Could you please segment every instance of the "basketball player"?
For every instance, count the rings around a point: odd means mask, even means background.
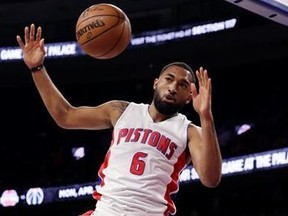
[[[23,52],[23,58],[26,65],[32,72],[32,78],[48,111],[59,126],[66,129],[82,129],[97,130],[113,128],[112,142],[98,173],[102,181],[97,187],[93,195],[97,201],[95,209],[83,215],[104,216],[164,216],[176,214],[176,208],[171,196],[178,191],[179,175],[186,165],[191,162],[196,170],[203,185],[209,187],[216,187],[221,179],[221,171],[222,159],[215,129],[211,107],[211,80],[208,76],[207,71],[201,67],[196,72],[197,79],[199,84],[199,89],[195,88],[196,78],[190,67],[182,62],[174,62],[164,67],[154,82],[154,95],[151,104],[146,104],[115,100],[93,107],[82,106],[74,107],[66,100],[53,83],[48,74],[44,65],[45,53],[41,27],[35,28],[34,23],[29,27],[25,27],[23,40],[17,35],[17,41]],[[199,115],[201,125],[197,126],[180,113],[181,108],[187,104],[191,104]]]

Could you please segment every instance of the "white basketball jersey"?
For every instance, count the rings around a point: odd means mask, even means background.
[[[98,174],[101,179],[101,183],[97,185],[95,193],[93,195],[97,200],[96,209],[93,215],[110,216],[162,216],[173,215],[177,212],[171,197],[172,194],[178,191],[178,187],[180,172],[184,169],[186,162],[185,150],[187,145],[187,132],[189,121],[184,115],[180,114],[161,122],[154,123],[149,113],[147,104],[138,104],[131,102],[118,120],[114,128],[112,141]]]

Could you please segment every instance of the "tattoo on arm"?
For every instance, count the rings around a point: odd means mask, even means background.
[[[118,103],[112,104],[112,109],[119,112],[119,114],[122,114],[128,105],[128,103],[126,102],[120,102]]]

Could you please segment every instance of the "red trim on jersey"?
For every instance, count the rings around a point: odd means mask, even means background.
[[[105,183],[104,178],[105,180],[105,174],[104,176],[103,170],[108,167],[110,155],[111,153],[110,148],[107,152],[103,162],[100,167],[100,168],[98,172],[98,176],[99,176],[101,180],[99,184],[100,186],[101,187],[105,185]],[[96,191],[94,191],[92,195],[94,199],[99,200],[101,199],[102,194],[101,194]],[[114,134],[112,131],[112,138],[110,143],[110,147],[113,145],[114,138]]]
[[[95,211],[94,210],[90,210],[86,212],[85,213],[80,215],[81,216],[88,216],[93,215],[91,214]]]
[[[105,185],[105,180],[104,182],[105,176],[103,172],[104,169],[108,166],[109,162],[110,155],[110,151],[109,149],[105,157],[104,161],[101,166],[98,172],[98,174],[101,180],[99,184],[100,186],[101,187]],[[93,196],[94,199],[99,200],[100,200],[102,195],[96,191],[94,191],[92,196]]]
[[[179,184],[178,183],[181,170],[182,171],[186,164],[186,152],[184,151],[179,157],[179,158],[177,162],[174,166],[174,170],[171,175],[171,182],[167,185],[167,189],[165,195],[165,199],[167,202],[167,209],[164,214],[165,216],[171,214],[173,214],[172,215],[176,213],[176,208],[174,203],[171,197],[171,195],[177,192],[179,188]]]

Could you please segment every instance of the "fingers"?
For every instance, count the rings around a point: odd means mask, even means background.
[[[40,26],[37,28],[36,39],[38,41],[40,41],[42,33],[42,28]]]
[[[40,26],[37,28],[36,37],[35,34],[35,25],[33,23],[30,25],[30,29],[26,26],[24,29],[24,34],[25,44],[29,44],[27,43],[35,41],[40,41],[42,33],[42,30]]]
[[[203,86],[207,87],[207,84],[208,86],[210,82],[209,80],[211,79],[209,79],[207,70],[205,69],[201,66],[199,69],[199,70],[196,71],[196,75],[198,79],[199,85],[199,86]]]
[[[25,44],[29,43],[30,40],[29,35],[29,28],[26,26],[24,29],[24,36]]]
[[[21,49],[24,49],[24,45],[25,46],[20,36],[18,35],[17,34],[16,39]]]
[[[35,25],[33,24],[31,24],[30,28],[29,41],[34,41],[35,35]]]
[[[42,28],[39,26],[37,29],[36,36],[35,33],[35,25],[32,23],[30,26],[30,28],[26,26],[24,29],[24,43],[23,41],[19,35],[16,36],[16,39],[19,45],[22,49],[26,46],[25,45],[29,44],[31,42],[35,42],[33,41],[39,42],[41,41],[42,33]]]
[[[44,50],[44,38],[41,39],[39,45],[40,43],[40,48]]]

